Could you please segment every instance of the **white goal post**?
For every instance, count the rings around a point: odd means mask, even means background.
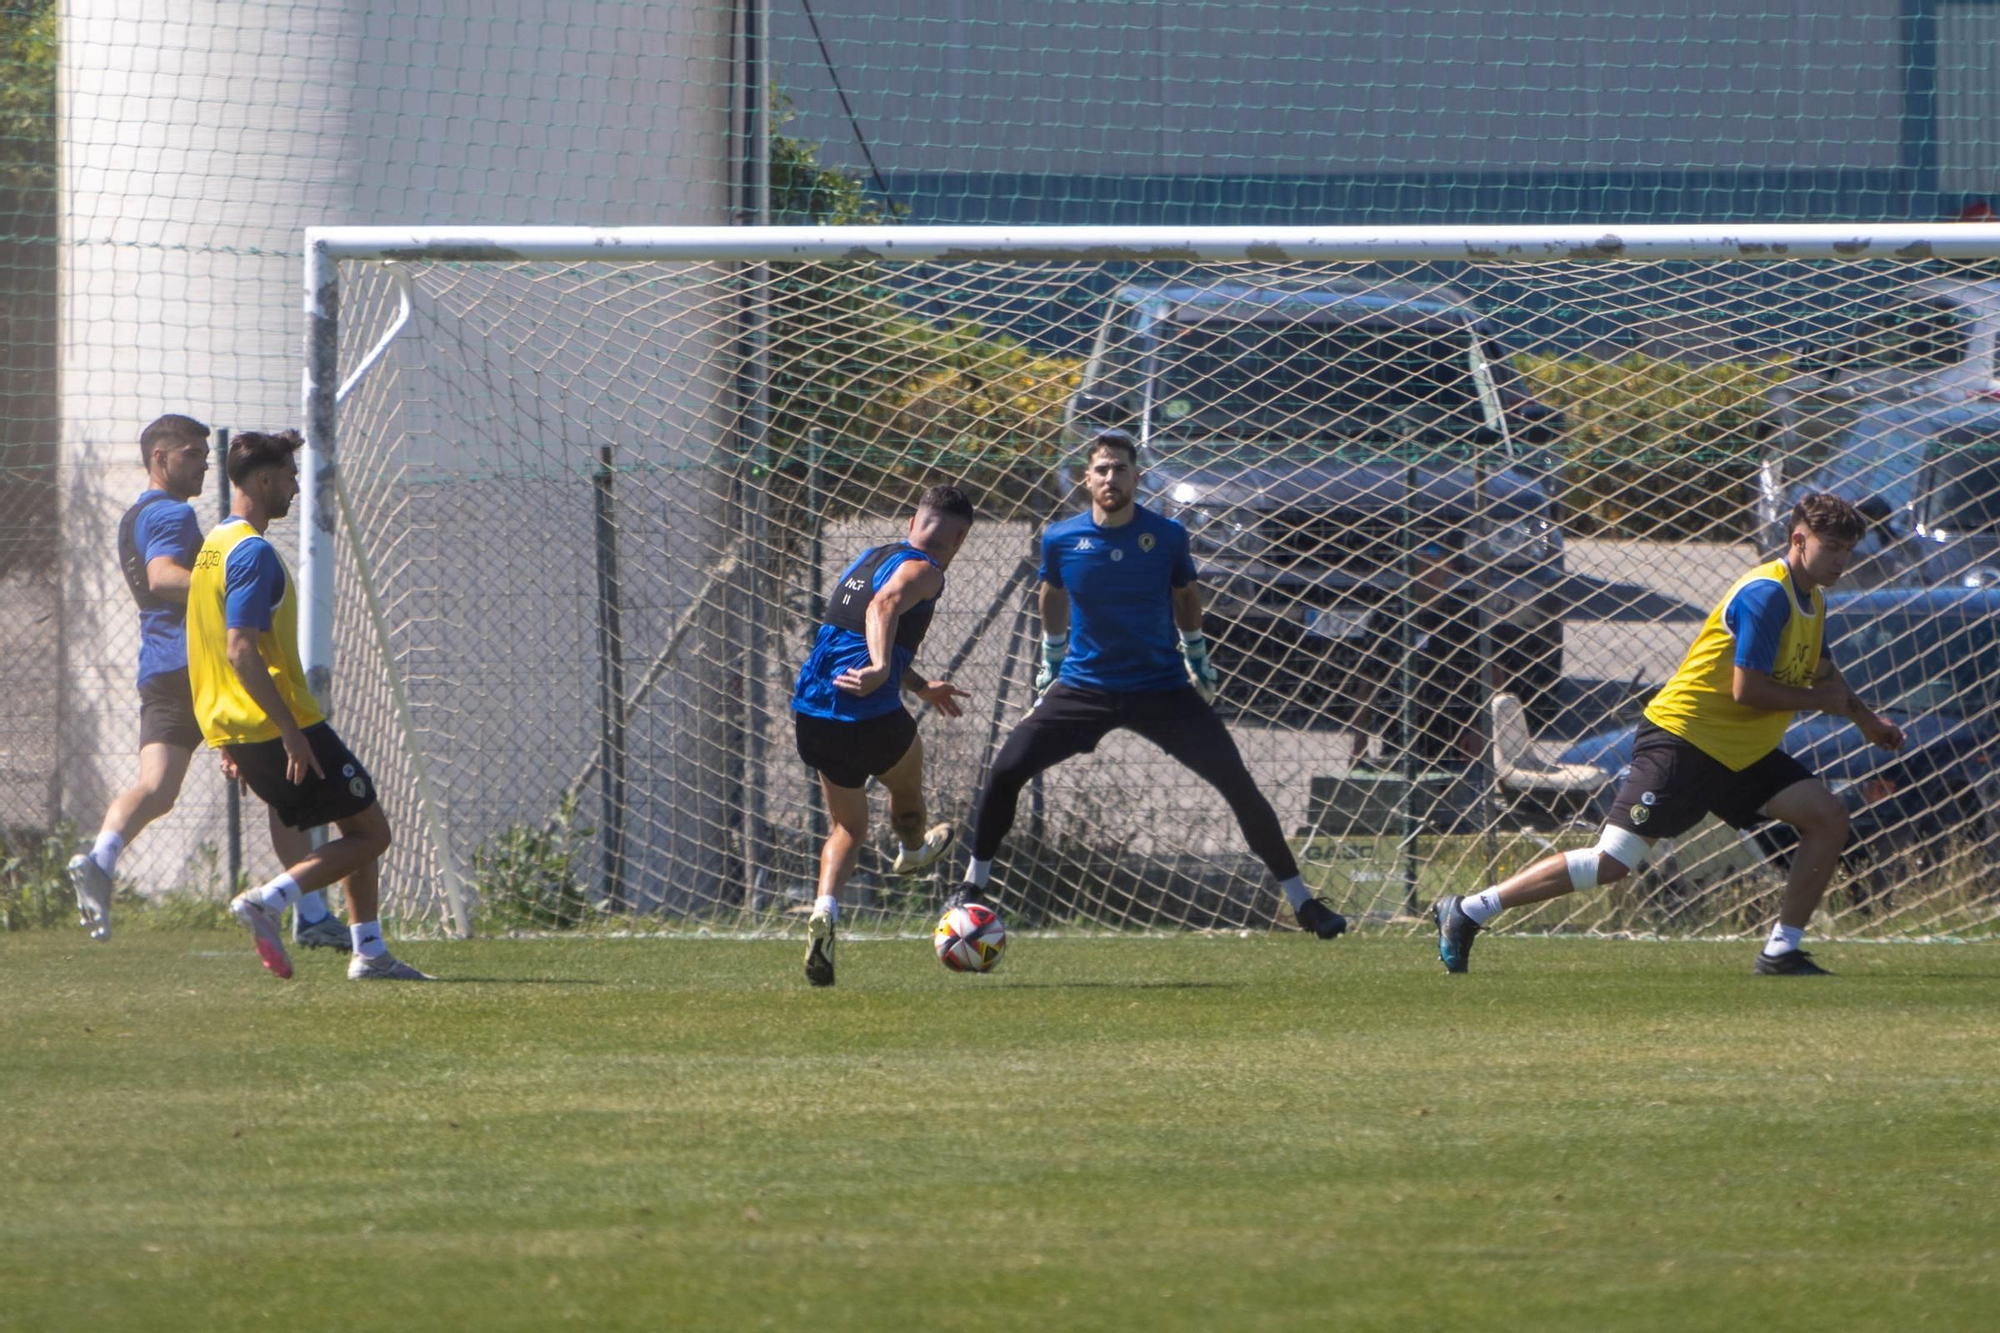
[[[1032,676],[1034,532],[1075,509],[1072,456],[1092,428],[1116,421],[1139,435],[1153,503],[1193,531],[1232,730],[1317,887],[1360,919],[1387,922],[1588,832],[1635,713],[1730,581],[1772,552],[1772,529],[1803,487],[1834,489],[1878,519],[1841,608],[1839,654],[1928,727],[1921,761],[1879,764],[1823,729],[1799,737],[1856,814],[1856,848],[1826,909],[1836,930],[1907,937],[1991,933],[1989,790],[1971,761],[2000,700],[1984,587],[2000,581],[1998,462],[1999,225],[1721,223],[1671,226],[1179,227],[311,228],[306,234],[299,633],[311,682],[382,786],[398,831],[385,900],[407,929],[564,928],[596,914],[752,930],[775,923],[808,892],[821,818],[791,744],[787,697],[828,579],[867,545],[891,539],[923,483],[966,485],[982,512],[922,656],[975,687],[966,720],[921,719],[935,813],[960,822]],[[1002,901],[1031,926],[1255,928],[1287,917],[1217,798],[1154,752],[1110,742],[1035,787],[1002,856]],[[1781,844],[1684,838],[1638,886],[1549,905],[1529,928],[1707,934],[1754,932],[1769,915]],[[855,904],[893,926],[929,910],[943,884],[904,885],[865,855]]]

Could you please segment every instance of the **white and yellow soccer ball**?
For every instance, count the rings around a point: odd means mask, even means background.
[[[998,915],[982,904],[968,904],[947,909],[940,918],[934,932],[934,946],[940,959],[948,969],[959,972],[989,972],[999,963],[1007,945],[1007,933]]]

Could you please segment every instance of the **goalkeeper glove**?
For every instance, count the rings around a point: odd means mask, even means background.
[[[1214,704],[1219,688],[1219,677],[1208,656],[1208,648],[1202,632],[1181,632],[1181,650],[1190,682],[1205,703]]]
[[[1034,681],[1035,702],[1039,703],[1058,678],[1060,667],[1066,657],[1068,649],[1067,637],[1057,638],[1044,636],[1042,643],[1042,661]]]

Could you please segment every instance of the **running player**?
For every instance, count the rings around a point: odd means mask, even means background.
[[[370,776],[330,727],[306,683],[297,648],[297,600],[289,572],[264,533],[273,520],[286,516],[298,489],[296,452],[303,442],[295,431],[276,434],[245,432],[232,439],[225,467],[235,489],[231,517],[209,532],[196,558],[188,599],[188,656],[195,713],[206,741],[223,751],[246,783],[269,807],[272,843],[287,868],[273,879],[234,898],[229,911],[250,931],[263,964],[281,979],[293,975],[279,926],[283,911],[305,894],[345,879],[353,955],[347,975],[354,980],[430,980],[388,954],[378,920],[379,862],[392,836]],[[308,829],[332,824],[341,835],[312,848]]]
[[[118,532],[119,565],[139,610],[140,641],[138,675],[140,701],[139,772],[136,782],[117,796],[107,809],[92,847],[69,860],[68,871],[77,898],[80,920],[94,939],[108,941],[117,857],[148,824],[170,812],[176,802],[194,751],[202,742],[191,695],[184,623],[190,576],[203,534],[189,501],[202,492],[208,465],[210,428],[189,416],[168,413],[149,424],[139,438],[149,484],[122,518]],[[319,892],[301,897],[294,918],[294,939],[307,947],[350,948],[349,934],[329,913]]]
[[[1447,896],[1434,905],[1440,959],[1448,973],[1463,973],[1477,934],[1501,912],[1618,880],[1642,864],[1656,839],[1680,835],[1710,813],[1742,829],[1769,819],[1784,821],[1799,831],[1776,922],[1753,967],[1756,975],[1826,975],[1801,946],[1804,929],[1831,879],[1850,830],[1846,809],[1821,781],[1779,746],[1796,710],[1811,709],[1850,719],[1869,743],[1895,751],[1905,742],[1901,728],[1876,714],[1851,690],[1823,649],[1823,591],[1841,577],[1867,522],[1848,502],[1824,493],[1804,496],[1793,509],[1786,554],[1750,570],[1734,584],[1708,616],[1678,670],[1649,703],[1636,733],[1631,764],[1596,847],[1546,857],[1504,882],[1471,896]]]
[[[915,875],[933,865],[952,846],[953,829],[947,822],[925,829],[927,815],[922,786],[922,748],[915,721],[899,697],[905,690],[952,719],[962,715],[957,700],[969,696],[946,681],[927,680],[913,665],[945,585],[945,572],[968,535],[975,514],[970,500],[954,486],[932,486],[921,495],[905,540],[866,550],[843,570],[828,601],[827,616],[799,673],[792,702],[798,754],[818,774],[832,827],[821,851],[817,896],[809,921],[805,976],[814,987],[834,985],[838,894],[854,871],[869,819],[867,781],[877,777],[888,792],[892,828],[902,848],[890,867],[898,874]]]

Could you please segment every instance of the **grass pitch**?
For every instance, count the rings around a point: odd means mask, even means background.
[[[923,941],[843,940],[837,989],[811,992],[797,973],[802,944],[674,939],[410,944],[404,952],[446,985],[350,986],[332,956],[305,955],[291,984],[268,978],[235,933],[130,934],[96,947],[77,934],[0,935],[0,1328],[13,1329],[1149,1329],[1830,1329],[1987,1327],[2000,1292],[2000,954],[1989,947],[1825,946],[1831,980],[1752,978],[1750,946],[1485,937],[1469,977],[1444,977],[1425,938],[1017,938],[999,973],[980,979],[945,974]]]

